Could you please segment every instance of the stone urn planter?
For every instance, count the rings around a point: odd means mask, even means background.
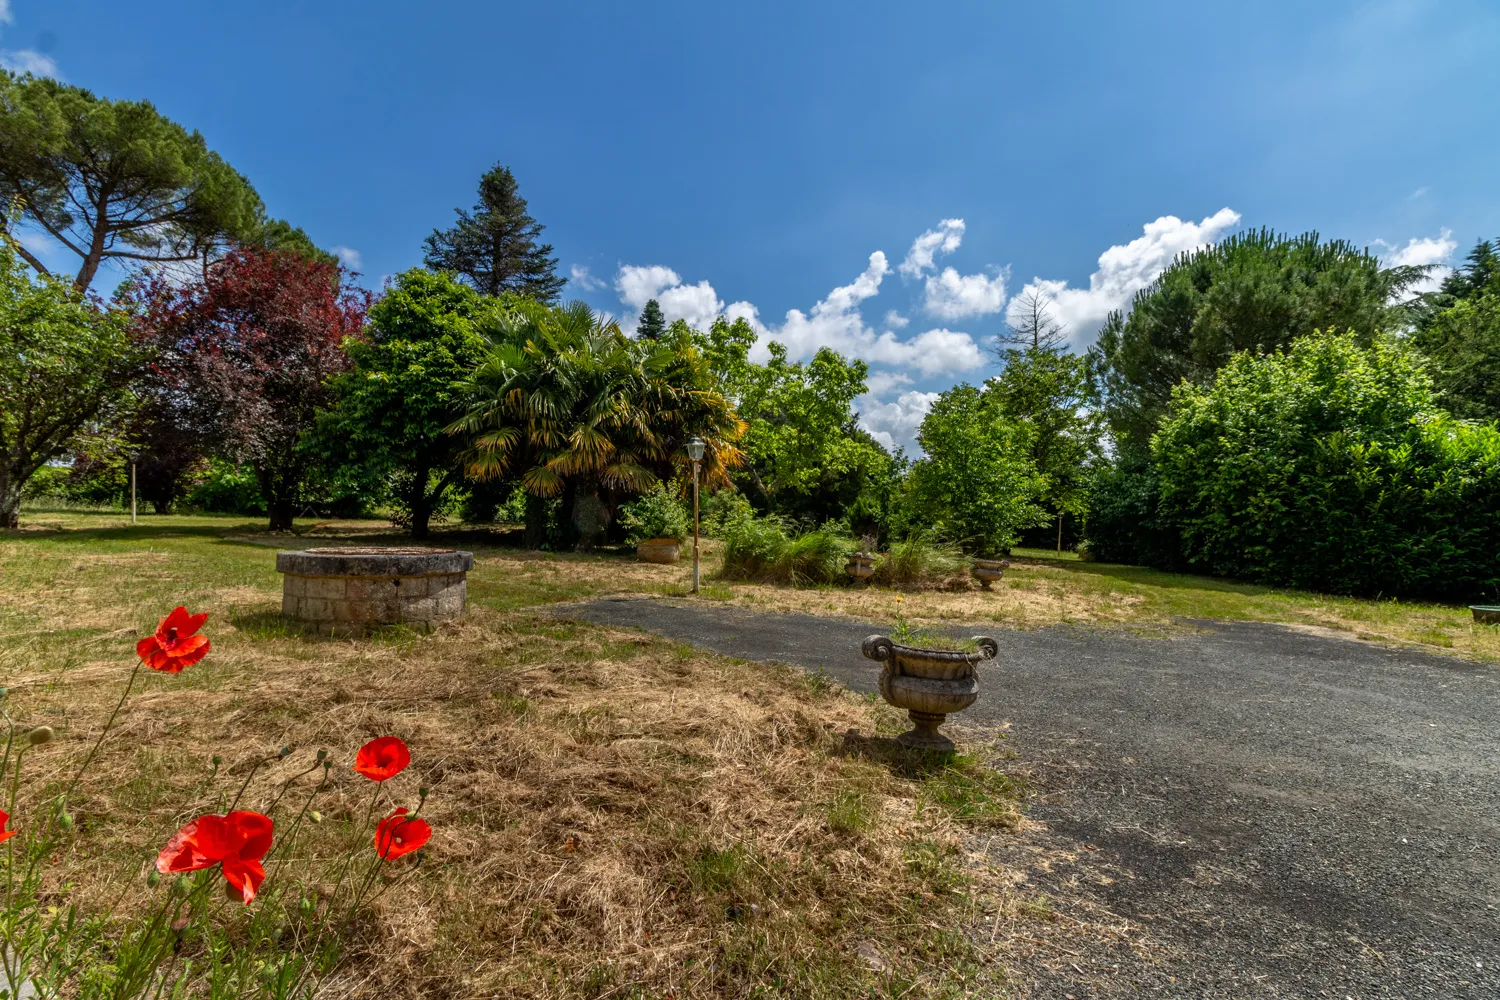
[[[1009,560],[1003,559],[992,560],[982,559],[974,559],[971,574],[980,581],[982,589],[990,591],[992,583],[1001,579],[1005,569],[1009,568],[1010,564]]]
[[[642,539],[637,545],[637,557],[639,561],[661,564],[677,563],[681,557],[681,542],[674,538]]]
[[[1470,606],[1473,622],[1480,624],[1491,624],[1500,625],[1500,606]]]
[[[379,625],[405,623],[430,628],[438,622],[462,615],[466,601],[466,572],[473,567],[473,553],[448,549],[413,547],[330,547],[277,553],[276,569],[283,574],[283,618],[307,624],[324,633],[362,634]]]
[[[979,697],[975,664],[998,656],[998,644],[995,638],[984,636],[973,637],[977,648],[973,652],[929,649],[901,645],[884,635],[872,635],[863,640],[862,651],[866,658],[883,662],[879,685],[882,696],[891,705],[906,710],[915,728],[897,738],[899,742],[909,747],[952,751],[954,743],[937,731],[948,715],[969,707]]]
[[[845,571],[857,584],[867,585],[875,570],[875,556],[871,554],[862,552],[857,552],[850,555],[849,560],[845,566]]]

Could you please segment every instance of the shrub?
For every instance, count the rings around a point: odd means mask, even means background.
[[[1295,341],[1287,351],[1263,356],[1237,354],[1207,388],[1182,385],[1174,395],[1172,414],[1152,441],[1152,453],[1160,483],[1160,515],[1181,530],[1183,554],[1192,564],[1218,574],[1339,593],[1401,595],[1465,600],[1500,594],[1500,429],[1456,421],[1436,408],[1430,379],[1417,355],[1404,345],[1382,340],[1362,349],[1352,336],[1315,335]]]
[[[630,542],[637,543],[645,539],[668,538],[680,541],[691,533],[691,521],[689,512],[675,494],[664,484],[659,484],[632,503],[621,508],[621,524]]]
[[[1160,479],[1148,453],[1130,452],[1116,458],[1115,463],[1102,466],[1095,473],[1090,487],[1086,540],[1081,544],[1099,561],[1149,566],[1165,569],[1181,569],[1183,563],[1180,533],[1159,512]]]
[[[188,506],[204,512],[238,514],[259,516],[266,514],[267,508],[254,473],[248,466],[240,465],[220,459],[211,459],[202,481],[190,491],[186,499]]]
[[[754,509],[742,493],[732,489],[721,489],[702,498],[700,502],[700,529],[703,534],[715,538],[722,538],[735,524],[754,517]]]

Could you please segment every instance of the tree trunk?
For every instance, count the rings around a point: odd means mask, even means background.
[[[19,527],[19,511],[21,484],[10,473],[8,469],[0,465],[0,529],[14,529]]]
[[[413,539],[425,539],[429,537],[429,526],[433,507],[424,493],[413,502],[411,509],[411,517],[410,534]]]
[[[294,506],[290,499],[283,497],[272,500],[268,499],[267,503],[269,515],[269,523],[268,527],[270,531],[291,531],[293,526]]]
[[[527,492],[525,495],[524,528],[524,543],[527,549],[534,550],[541,549],[546,540],[549,503],[546,499]]]

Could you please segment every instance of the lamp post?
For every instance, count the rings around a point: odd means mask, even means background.
[[[137,451],[133,450],[128,454],[131,468],[131,525],[137,525],[137,462],[140,455]]]
[[[687,444],[687,451],[693,463],[693,546],[692,593],[697,594],[699,590],[700,570],[699,525],[699,485],[700,467],[705,451],[705,443],[700,437],[694,436]]]

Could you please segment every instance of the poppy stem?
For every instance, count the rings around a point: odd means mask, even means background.
[[[75,789],[78,783],[97,754],[133,688],[134,683],[141,668],[143,661],[138,660],[130,675],[126,686],[99,737],[62,795],[62,800],[65,806],[67,799]]]

